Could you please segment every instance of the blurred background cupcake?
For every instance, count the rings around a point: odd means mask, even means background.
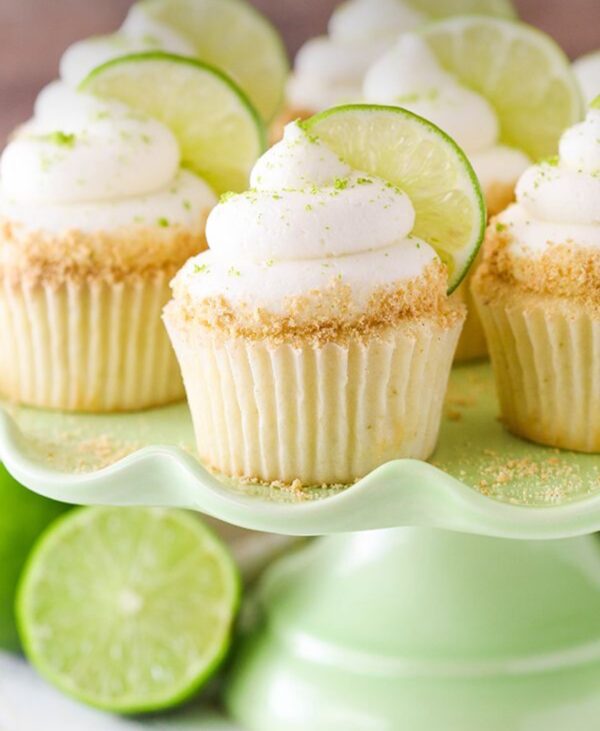
[[[561,139],[559,156],[530,168],[522,176],[517,187],[517,202],[491,222],[484,251],[485,257],[473,280],[473,291],[487,336],[498,387],[503,418],[507,427],[516,434],[543,444],[585,452],[600,452],[600,361],[598,355],[600,351],[600,96],[584,121],[567,130]]]
[[[532,27],[496,19],[472,16],[451,18],[430,24],[420,32],[406,33],[368,69],[364,80],[363,95],[367,102],[402,106],[432,121],[449,134],[468,155],[484,191],[489,216],[499,213],[513,200],[516,181],[531,161],[555,153],[561,131],[580,118],[581,106],[578,88],[567,59],[558,47]],[[468,305],[468,316],[457,351],[457,361],[483,357],[487,352],[485,336],[470,295],[468,279],[454,295]]]
[[[305,42],[297,53],[287,87],[286,107],[273,134],[275,139],[280,137],[285,123],[297,118],[304,118],[333,106],[362,101],[364,77],[370,66],[397,41],[401,34],[411,31],[436,18],[471,12],[488,13],[502,17],[514,17],[514,11],[509,0],[492,3],[482,0],[458,0],[452,3],[410,2],[406,0],[347,0],[336,6],[328,22],[327,34],[312,38]]]

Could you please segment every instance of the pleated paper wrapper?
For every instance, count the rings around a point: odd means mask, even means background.
[[[519,296],[514,302],[485,300],[478,296],[478,305],[487,337],[496,378],[503,419],[507,427],[517,435],[542,444],[583,452],[600,452],[600,317],[597,312],[587,312],[584,305],[578,306],[559,299],[539,298],[537,302]]]
[[[105,412],[141,409],[164,404],[183,398],[184,392],[178,365],[161,318],[161,312],[170,295],[167,273],[157,274],[116,283],[102,282],[66,282],[60,285],[15,283],[6,279],[0,289],[0,390],[3,397],[32,406],[73,411]]]

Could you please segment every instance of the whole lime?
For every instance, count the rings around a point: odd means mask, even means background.
[[[0,464],[0,648],[12,651],[18,651],[20,646],[14,618],[14,602],[17,583],[25,561],[33,544],[42,531],[59,515],[67,510],[69,506],[45,499],[27,490],[9,475],[4,466]]]

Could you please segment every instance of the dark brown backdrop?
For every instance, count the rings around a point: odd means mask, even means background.
[[[112,30],[119,24],[132,0],[0,0],[0,140],[17,123],[29,116],[32,101],[40,87],[56,75],[57,63],[63,50],[74,40],[96,33]],[[600,46],[600,0],[516,0],[521,17],[552,34],[572,57]],[[295,51],[303,40],[322,31],[337,0],[253,0],[254,4],[270,16],[283,33],[291,54]]]

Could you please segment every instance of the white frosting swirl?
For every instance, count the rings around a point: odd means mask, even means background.
[[[535,256],[543,254],[551,245],[573,244],[587,248],[600,248],[600,109],[590,109],[584,121],[568,129],[561,138],[558,159],[547,162],[543,162],[528,169],[522,176],[517,185],[517,202],[499,217],[499,222],[510,227],[513,253],[522,256]]]
[[[360,101],[362,94],[362,80],[367,69],[394,41],[400,33],[415,28],[425,20],[424,16],[400,0],[348,0],[335,10],[329,22],[328,35],[312,39],[301,48],[296,58],[294,72],[290,79],[288,87],[288,99],[293,106],[318,111],[340,103]]]
[[[381,286],[417,278],[436,257],[434,250],[426,243],[410,236],[415,220],[414,210],[407,195],[379,178],[368,176],[355,172],[320,141],[309,138],[300,126],[296,123],[286,126],[284,139],[258,160],[252,174],[253,189],[244,194],[228,197],[212,211],[207,224],[207,237],[210,250],[191,260],[178,276],[176,287],[182,286],[197,300],[223,295],[233,303],[251,303],[273,312],[282,312],[288,298],[326,289],[333,282],[340,281],[350,287],[355,305],[364,306],[373,292]]]
[[[513,184],[529,163],[527,156],[521,152],[498,144],[499,136],[499,123],[494,109],[484,97],[461,85],[455,77],[443,69],[423,38],[414,33],[405,33],[393,47],[371,66],[365,77],[363,90],[365,99],[370,102],[399,105],[433,122],[451,136],[467,152],[485,190],[494,183]]]
[[[574,72],[577,78],[585,100],[587,103],[591,103],[600,93],[600,50],[583,56],[575,61],[573,65]]]
[[[65,51],[60,62],[60,76],[63,81],[74,88],[95,68],[117,57],[129,54],[155,50],[159,50],[187,56],[195,56],[195,50],[189,42],[170,29],[148,18],[134,6],[130,12],[121,31],[110,35],[98,36],[76,42]]]
[[[170,130],[157,121],[139,114],[119,103],[106,103],[74,91],[61,82],[56,82],[42,92],[36,106],[36,115],[7,146],[0,160],[0,209],[2,214],[20,222],[29,228],[62,231],[74,228],[85,230],[104,230],[136,223],[177,223],[192,227],[198,225],[201,211],[215,201],[214,195],[205,183],[189,173],[180,174],[180,153],[178,144]]]

